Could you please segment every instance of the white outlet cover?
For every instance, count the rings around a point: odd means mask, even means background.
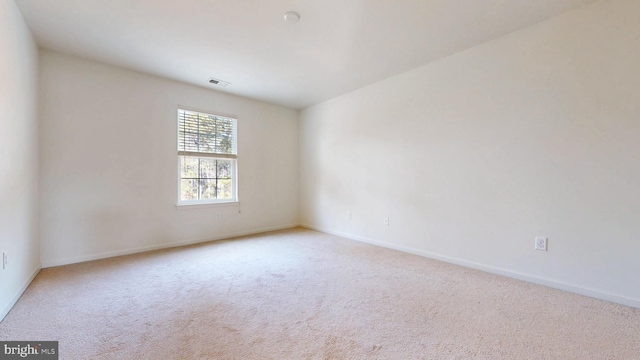
[[[548,239],[544,237],[536,237],[535,240],[535,245],[534,249],[542,251],[547,251],[547,245]]]

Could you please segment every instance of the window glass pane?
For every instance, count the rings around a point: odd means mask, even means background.
[[[224,179],[222,180],[218,180],[218,192],[217,194],[219,199],[228,199],[232,198],[232,183],[231,179]]]
[[[220,179],[230,179],[231,177],[231,160],[217,160],[217,177]]]
[[[193,179],[195,180],[181,180],[181,200],[197,200],[198,198],[198,180]]]
[[[232,184],[233,171],[235,160],[209,158],[181,157],[181,173],[180,192],[182,201],[199,200],[233,199]]]
[[[207,179],[202,179],[199,181],[200,185],[200,199],[216,199],[217,190],[216,185],[216,180],[214,179],[211,180]]]
[[[216,159],[208,158],[200,158],[200,178],[211,179],[215,179],[216,177]]]
[[[186,157],[181,157],[181,178],[198,178],[199,176],[198,158]]]

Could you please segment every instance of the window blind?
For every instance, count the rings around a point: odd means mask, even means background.
[[[179,109],[178,114],[179,129],[178,136],[178,155],[185,156],[222,158],[229,158],[233,159],[237,158],[236,141],[237,121],[233,118],[226,117],[192,111]]]

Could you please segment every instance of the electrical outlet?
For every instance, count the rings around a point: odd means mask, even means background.
[[[351,211],[347,211],[347,219],[350,220],[351,220],[352,216],[351,218]]]
[[[544,237],[536,237],[535,240],[535,247],[533,247],[537,250],[543,251],[547,251],[547,243],[548,239]]]
[[[220,213],[216,213],[216,220],[220,220],[221,218],[221,214]]]
[[[390,221],[388,217],[384,219],[384,225],[388,226],[390,225]]]
[[[3,252],[2,262],[2,266],[3,270],[6,269],[8,262],[8,257],[7,253]]]

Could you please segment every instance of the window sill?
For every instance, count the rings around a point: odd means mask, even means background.
[[[215,208],[220,207],[239,206],[239,201],[228,201],[226,202],[201,203],[179,203],[175,205],[178,210],[189,210],[196,209]]]

